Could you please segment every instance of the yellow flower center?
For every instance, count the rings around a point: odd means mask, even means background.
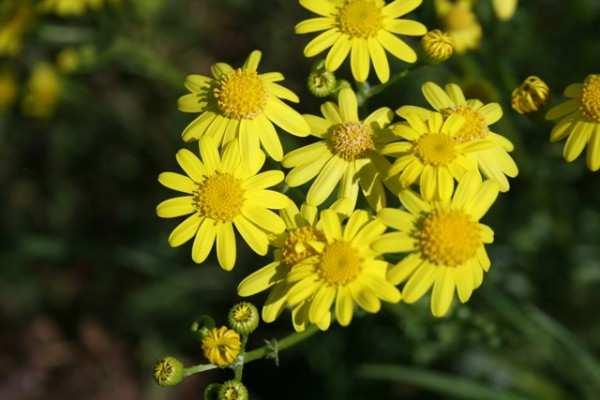
[[[451,163],[456,158],[457,154],[455,147],[456,143],[450,136],[443,134],[426,134],[419,139],[415,145],[415,151],[417,155],[425,164],[429,164],[434,166],[447,165]]]
[[[251,319],[253,312],[253,310],[246,304],[242,304],[235,308],[233,313],[232,314],[233,319],[237,322],[239,323],[243,323],[247,322]]]
[[[362,260],[358,251],[347,242],[341,241],[337,241],[327,245],[322,254],[320,262],[318,266],[321,276],[325,281],[331,285],[344,285],[354,280],[361,270],[361,266]]]
[[[241,181],[229,174],[225,173],[218,173],[208,177],[198,185],[198,189],[194,194],[194,203],[199,213],[204,216],[214,219],[215,221],[228,222],[240,213],[244,200],[244,192]]]
[[[226,400],[239,400],[240,398],[241,397],[239,391],[232,387],[228,387],[230,388],[226,388],[225,392],[223,394],[223,399]]]
[[[463,105],[443,110],[442,112],[446,117],[453,114],[457,114],[463,117],[465,121],[459,133],[452,138],[459,143],[463,143],[479,139],[484,139],[489,132],[489,129],[486,121],[483,115],[466,105]]]
[[[330,143],[333,152],[345,160],[352,161],[366,156],[368,152],[375,148],[372,136],[372,132],[371,128],[358,122],[347,122],[333,126],[330,136]]]
[[[475,15],[470,9],[464,6],[457,5],[452,8],[445,17],[444,21],[446,29],[453,31],[458,31],[466,29],[477,23]]]
[[[581,99],[581,113],[587,118],[597,123],[600,123],[600,75],[589,75],[585,80],[582,90]]]
[[[461,265],[475,255],[478,248],[482,245],[481,232],[478,224],[470,219],[469,216],[461,211],[449,211],[435,210],[424,218],[420,229],[416,234],[423,257],[435,265],[456,267]]]
[[[343,32],[353,37],[366,38],[375,36],[382,27],[382,6],[380,1],[370,0],[349,0],[339,9],[338,17],[339,29]]]
[[[300,262],[309,257],[316,255],[317,251],[311,246],[310,242],[324,241],[324,235],[318,230],[310,226],[305,226],[296,229],[288,233],[288,235],[283,244],[281,254],[281,259],[284,264],[290,267]]]
[[[213,89],[213,93],[218,105],[219,110],[229,118],[238,120],[245,119],[253,119],[262,113],[267,103],[268,93],[264,85],[257,72],[248,70],[236,69],[228,74],[217,82],[217,86]]]

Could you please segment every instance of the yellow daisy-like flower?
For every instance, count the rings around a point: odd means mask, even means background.
[[[288,197],[280,193],[265,189],[280,183],[284,177],[282,171],[267,171],[258,173],[266,159],[261,151],[258,162],[249,164],[241,158],[238,141],[231,142],[220,156],[217,143],[209,136],[200,141],[200,150],[201,160],[189,150],[180,150],[177,154],[177,161],[187,176],[171,172],[166,172],[159,175],[159,181],[163,186],[186,194],[185,196],[173,198],[160,203],[157,207],[158,217],[171,218],[190,215],[174,229],[169,238],[169,244],[173,247],[178,247],[195,237],[192,249],[192,259],[197,263],[203,262],[208,256],[215,242],[218,261],[223,269],[230,270],[234,267],[236,258],[236,241],[234,233],[234,226],[252,250],[261,255],[265,255],[269,247],[268,233],[282,233],[285,229],[285,223],[280,217],[268,209],[282,209],[288,207],[291,201]]]
[[[502,118],[503,112],[499,104],[495,103],[484,104],[480,101],[475,99],[466,99],[461,88],[455,84],[446,85],[445,90],[431,81],[422,86],[423,93],[427,101],[436,111],[441,113],[445,116],[458,115],[462,116],[465,120],[461,130],[453,139],[459,143],[468,143],[473,141],[488,140],[495,144],[491,147],[483,148],[470,153],[469,157],[476,161],[479,169],[486,177],[492,179],[498,183],[502,192],[508,191],[510,186],[507,176],[513,178],[518,175],[518,168],[515,162],[508,153],[514,149],[513,144],[505,137],[491,131],[491,126]],[[399,110],[412,110],[426,115],[429,111],[423,108],[408,106]]]
[[[45,63],[41,63],[34,66],[34,68],[26,86],[22,105],[24,114],[36,118],[48,118],[54,111],[56,107],[62,91],[62,81],[56,70],[52,65]]]
[[[6,15],[0,17],[0,55],[14,56],[21,51],[23,37],[31,24],[34,17],[34,12],[28,0],[21,0],[8,6],[8,11]]]
[[[240,353],[241,349],[241,342],[240,335],[232,329],[229,329],[225,326],[220,326],[222,327],[209,329],[205,336],[201,339],[201,344],[204,355],[209,362],[220,367],[225,367],[232,364],[236,359]]]
[[[512,18],[517,8],[518,4],[518,0],[493,0],[493,6],[496,13],[499,19],[504,20],[508,20]]]
[[[287,288],[286,277],[294,266],[309,257],[316,256],[326,240],[322,231],[316,227],[317,219],[317,211],[314,207],[303,205],[300,210],[293,204],[280,212],[286,224],[286,230],[281,234],[276,236],[272,243],[275,249],[274,254],[274,261],[261,268],[244,279],[238,286],[238,294],[243,297],[248,297],[263,291],[270,289],[269,295],[261,312],[263,320],[268,323],[275,321],[286,305],[285,301]],[[296,306],[292,311],[292,321],[296,331],[303,331],[308,322],[306,319],[298,319],[304,316],[297,314],[301,307]]]
[[[318,206],[324,202],[339,184],[338,201],[335,206],[340,212],[349,213],[354,209],[360,187],[372,207],[376,210],[385,206],[385,193],[380,171],[389,167],[388,161],[376,151],[384,143],[394,138],[386,128],[393,118],[393,112],[387,107],[378,109],[363,120],[359,120],[356,94],[351,89],[345,88],[340,91],[338,101],[339,105],[329,102],[322,105],[321,111],[324,118],[312,115],[304,115],[311,128],[311,134],[322,140],[288,153],[281,162],[285,168],[293,168],[286,177],[286,183],[292,187],[300,186],[316,177],[307,193],[306,202],[313,206]]]
[[[441,113],[435,112],[423,113],[413,107],[406,107],[398,110],[398,114],[407,121],[394,125],[393,132],[402,140],[388,144],[382,148],[381,154],[397,157],[397,159],[387,172],[389,177],[397,177],[401,188],[407,188],[414,183],[418,182],[422,196],[428,200],[438,199],[449,200],[454,190],[454,181],[460,179],[467,171],[477,171],[477,163],[468,155],[474,152],[489,148],[494,144],[488,139],[481,139],[462,142],[458,139],[463,131],[465,118],[457,114],[449,115],[445,120]]]
[[[102,8],[104,4],[104,0],[43,0],[39,6],[41,11],[46,12],[51,12],[63,17],[76,16],[80,16],[84,14],[89,10],[98,10]]]
[[[381,300],[394,303],[401,300],[400,291],[386,280],[388,263],[380,258],[385,251],[374,250],[371,245],[381,237],[386,228],[378,219],[371,218],[367,212],[362,210],[355,210],[343,225],[338,214],[332,210],[324,210],[316,226],[325,238],[323,242],[309,240],[303,242],[308,245],[311,253],[285,270],[277,269],[270,265],[248,277],[241,285],[242,291],[259,292],[274,286],[265,307],[273,307],[270,311],[275,319],[286,305],[293,309],[294,328],[302,331],[307,323],[316,324],[322,330],[328,329],[334,316],[341,326],[349,325],[353,317],[355,305],[373,314],[380,310]]]
[[[422,0],[395,0],[388,4],[383,0],[299,0],[303,7],[320,16],[300,22],[295,28],[296,33],[301,34],[325,31],[309,42],[304,51],[305,57],[313,57],[331,47],[324,62],[328,71],[336,71],[349,54],[352,72],[355,79],[360,82],[366,81],[369,75],[371,62],[380,81],[385,82],[389,81],[390,71],[385,51],[405,62],[413,63],[418,59],[415,51],[402,40],[393,35],[422,36],[427,32],[427,28],[419,22],[398,18],[414,10],[421,4]]]
[[[456,1],[446,0],[436,0],[435,4],[438,15],[442,22],[444,28],[452,38],[456,52],[461,54],[467,51],[479,48],[482,36],[482,28],[475,14],[472,9],[472,4],[471,0],[460,0]]]
[[[285,79],[281,73],[273,72],[261,74],[257,72],[262,53],[253,50],[242,68],[235,69],[224,63],[217,63],[211,67],[212,78],[200,75],[190,75],[186,78],[185,86],[191,93],[181,97],[178,102],[179,109],[184,112],[201,114],[188,125],[182,134],[183,140],[188,141],[210,136],[224,145],[235,139],[239,139],[244,157],[255,158],[260,152],[261,144],[269,156],[278,162],[283,158],[283,151],[281,143],[273,124],[296,136],[307,136],[310,129],[300,114],[280,99],[298,103],[299,99],[292,91],[276,83]]]
[[[586,146],[588,146],[586,161],[589,169],[597,172],[600,168],[600,74],[593,74],[587,76],[583,83],[570,84],[565,90],[564,95],[570,99],[551,109],[545,117],[549,120],[559,120],[550,135],[550,141],[556,142],[568,137],[563,152],[563,156],[567,162],[571,162],[578,158]]]
[[[464,303],[468,301],[473,291],[480,286],[483,280],[483,273],[488,271],[491,264],[484,245],[493,242],[494,235],[491,228],[479,222],[497,198],[499,192],[497,184],[489,179],[483,183],[479,174],[469,172],[461,180],[451,200],[442,202],[427,202],[409,189],[400,193],[400,200],[407,211],[387,208],[380,211],[379,218],[388,226],[394,228],[398,232],[387,233],[374,242],[372,247],[377,251],[408,253],[405,258],[389,270],[387,277],[392,284],[400,284],[406,281],[402,293],[404,302],[415,303],[433,286],[431,301],[431,310],[434,316],[439,317],[443,316],[448,312],[456,292],[460,301]]]

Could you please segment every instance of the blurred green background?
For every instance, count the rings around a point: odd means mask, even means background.
[[[166,240],[175,223],[155,217],[155,205],[171,194],[155,181],[159,171],[177,170],[174,153],[183,146],[179,134],[192,117],[176,110],[176,99],[184,92],[183,79],[187,73],[206,73],[212,63],[223,60],[238,66],[255,47],[264,51],[262,71],[283,71],[286,85],[301,95],[300,111],[316,113],[321,102],[309,94],[304,83],[312,62],[301,55],[308,38],[293,35],[293,25],[309,15],[293,0],[140,0],[111,5],[78,17],[38,16],[24,35],[21,53],[0,57],[0,69],[9,68],[18,81],[18,99],[0,114],[0,260],[0,399],[200,399],[205,385],[230,378],[223,370],[197,375],[172,390],[156,387],[150,374],[153,362],[166,354],[178,355],[187,365],[202,362],[200,346],[188,332],[189,323],[203,313],[225,323],[227,309],[237,300],[235,288],[241,278],[269,261],[252,256],[246,246],[238,245],[240,259],[233,273],[222,272],[213,256],[204,266],[192,264],[189,245],[171,250]],[[279,368],[267,359],[248,364],[243,378],[254,399],[408,399],[545,400],[600,399],[600,175],[585,169],[583,158],[567,165],[561,158],[562,145],[547,142],[551,128],[541,114],[525,118],[510,110],[510,91],[531,73],[542,77],[553,89],[552,105],[560,101],[563,88],[597,71],[600,54],[600,3],[596,0],[523,0],[513,20],[498,22],[488,0],[479,0],[475,9],[485,32],[481,49],[438,66],[419,66],[371,101],[368,107],[424,104],[419,88],[424,81],[459,82],[470,95],[502,103],[506,115],[496,128],[515,142],[514,156],[521,171],[508,194],[502,195],[485,221],[496,230],[496,241],[489,249],[493,265],[483,285],[466,306],[455,307],[449,318],[435,320],[430,314],[427,298],[412,306],[402,304],[385,307],[379,315],[356,319],[347,330],[336,326],[281,354]],[[53,62],[64,48],[74,49],[80,59],[78,69],[60,75],[61,95],[55,110],[45,119],[25,115],[21,100],[27,96],[27,80],[37,62]],[[276,324],[262,326],[251,339],[250,348],[262,345],[264,340],[287,334],[292,328],[287,313]],[[413,15],[432,29],[439,26],[431,0],[427,0]],[[392,71],[399,72],[408,66],[395,60]],[[348,69],[341,69],[340,76],[349,78]]]

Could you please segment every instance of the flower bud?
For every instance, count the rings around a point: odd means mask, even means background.
[[[550,90],[547,84],[538,77],[536,76],[530,76],[517,88],[512,92],[512,108],[520,114],[526,114],[536,112],[546,104],[550,97]]]
[[[440,30],[436,29],[428,32],[421,40],[422,47],[429,61],[433,63],[440,63],[449,59],[454,54],[454,43],[450,35]]]
[[[322,98],[322,97],[326,97],[334,93],[337,87],[337,83],[335,75],[331,72],[326,70],[324,65],[324,61],[321,60],[314,65],[311,72],[308,77],[307,84],[309,90],[314,96]]]
[[[217,383],[211,383],[205,388],[204,393],[204,400],[218,400],[219,398],[219,391],[221,387],[221,384]]]
[[[78,53],[75,49],[71,48],[66,48],[61,51],[57,56],[56,62],[60,71],[64,73],[70,73],[75,72],[79,68],[80,64],[80,58]]]
[[[239,333],[241,335],[246,336],[252,333],[258,326],[260,317],[257,308],[252,303],[246,302],[242,302],[233,306],[230,310],[228,316],[228,320],[229,326]]]
[[[169,356],[162,359],[155,364],[153,372],[153,376],[158,385],[165,387],[178,385],[183,380],[184,370],[183,364],[176,358]]]
[[[220,388],[219,393],[218,400],[248,400],[249,396],[246,387],[239,381],[235,380],[231,380],[222,384]]]
[[[240,353],[241,349],[241,342],[240,335],[235,331],[224,326],[221,327],[208,329],[207,333],[202,339],[201,344],[204,355],[209,362],[223,368],[233,364]]]

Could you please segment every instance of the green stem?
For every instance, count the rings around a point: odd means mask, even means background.
[[[282,339],[277,341],[277,348],[279,351],[293,346],[299,343],[315,334],[319,329],[314,325],[310,325],[305,331],[301,332],[296,332],[289,335]],[[244,359],[244,363],[248,363],[256,360],[261,359],[270,354],[272,348],[268,344],[259,348],[246,353]]]
[[[370,87],[369,89],[365,91],[361,99],[360,105],[362,105],[365,101],[374,96],[378,95],[390,86],[401,80],[407,76],[410,70],[408,68],[391,77],[387,82],[374,86]]]
[[[243,362],[239,362],[239,364],[235,366],[234,371],[234,376],[236,380],[241,381],[242,381],[244,362],[242,361]],[[245,352],[246,345],[247,345],[248,336],[244,334],[242,341],[242,352]]]
[[[217,368],[217,366],[213,364],[199,364],[184,369],[184,376],[187,377],[194,374],[199,373]]]
[[[273,346],[268,344],[243,354],[245,355],[242,362],[234,368],[234,372],[236,380],[241,380],[244,366],[246,364],[266,357],[273,354]],[[295,332],[281,339],[276,341],[277,345],[277,351],[279,351],[292,347],[315,334],[319,330],[315,325],[311,325],[304,332]],[[212,364],[198,364],[184,369],[184,376],[187,377],[194,374],[218,368],[217,366]]]

